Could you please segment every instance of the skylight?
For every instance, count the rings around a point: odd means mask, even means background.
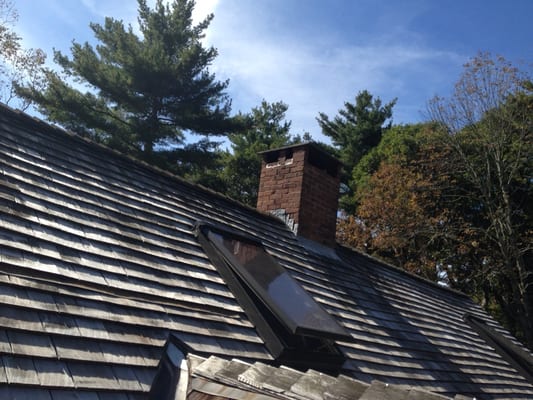
[[[348,332],[337,323],[302,287],[294,278],[266,252],[261,243],[251,240],[209,231],[208,237],[234,268],[236,273],[246,282],[263,302],[280,320],[285,327],[293,334],[344,339],[351,338]]]
[[[197,224],[197,236],[205,251],[224,279],[226,283],[239,302],[274,357],[285,364],[304,369],[312,368],[333,373],[338,371],[345,359],[336,347],[334,340],[353,341],[351,336],[325,309],[321,307],[301,285],[267,252],[260,241],[229,229],[205,224]]]

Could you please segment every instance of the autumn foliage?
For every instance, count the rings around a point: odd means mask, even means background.
[[[339,224],[338,237],[342,242],[380,257],[409,271],[433,280],[437,279],[435,265],[440,261],[437,249],[440,238],[448,222],[449,212],[441,200],[442,185],[439,183],[449,179],[434,167],[439,165],[438,158],[445,155],[444,151],[437,153],[433,144],[424,144],[433,133],[430,126],[421,126],[415,127],[397,127],[387,134],[395,138],[385,138],[386,146],[378,147],[368,158],[376,158],[375,153],[382,153],[383,159],[367,179],[360,177],[360,185],[356,195],[358,202],[357,215],[344,217]],[[416,152],[406,144],[416,138]]]
[[[529,347],[533,348],[533,226],[532,221],[533,199],[533,112],[533,84],[528,76],[501,58],[493,60],[486,54],[481,54],[469,61],[450,99],[436,98],[431,101],[428,112],[433,124],[392,127],[377,146],[364,157],[354,169],[354,180],[357,184],[355,214],[341,219],[337,236],[341,241],[433,281],[438,280],[473,296]]]

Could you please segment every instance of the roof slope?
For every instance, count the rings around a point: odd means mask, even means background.
[[[143,398],[150,388],[168,333],[173,332],[197,354],[269,363],[272,358],[259,335],[194,236],[194,224],[199,220],[218,223],[243,231],[260,239],[269,251],[357,340],[353,343],[338,344],[348,359],[342,373],[369,384],[374,378],[387,383],[412,386],[453,397],[457,392],[482,398],[525,398],[533,396],[533,388],[505,361],[501,358],[461,319],[466,311],[494,323],[468,298],[440,288],[346,249],[337,255],[322,254],[304,246],[281,222],[237,203],[26,116],[1,107],[0,114],[0,384],[0,397],[71,398],[75,390],[82,399]]]

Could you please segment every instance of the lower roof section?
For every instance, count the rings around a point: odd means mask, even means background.
[[[251,364],[234,359],[230,361],[214,357],[204,359],[189,355],[188,360],[189,368],[187,400],[222,398],[235,400],[312,399],[345,400],[396,399],[445,400],[450,398],[433,393],[406,386],[388,384],[378,381],[373,381],[369,383],[358,381],[347,376],[332,376],[312,370],[298,371],[284,366],[274,367],[258,362]]]

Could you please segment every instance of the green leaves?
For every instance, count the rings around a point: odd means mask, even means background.
[[[378,169],[382,163],[393,163],[401,165],[406,165],[417,157],[419,149],[424,142],[425,135],[430,134],[432,127],[426,124],[416,124],[412,125],[396,125],[387,130],[383,135],[378,145],[374,147],[365,154],[353,169],[351,178],[352,185],[355,190],[355,200],[357,205],[362,192],[365,190],[370,178]]]

